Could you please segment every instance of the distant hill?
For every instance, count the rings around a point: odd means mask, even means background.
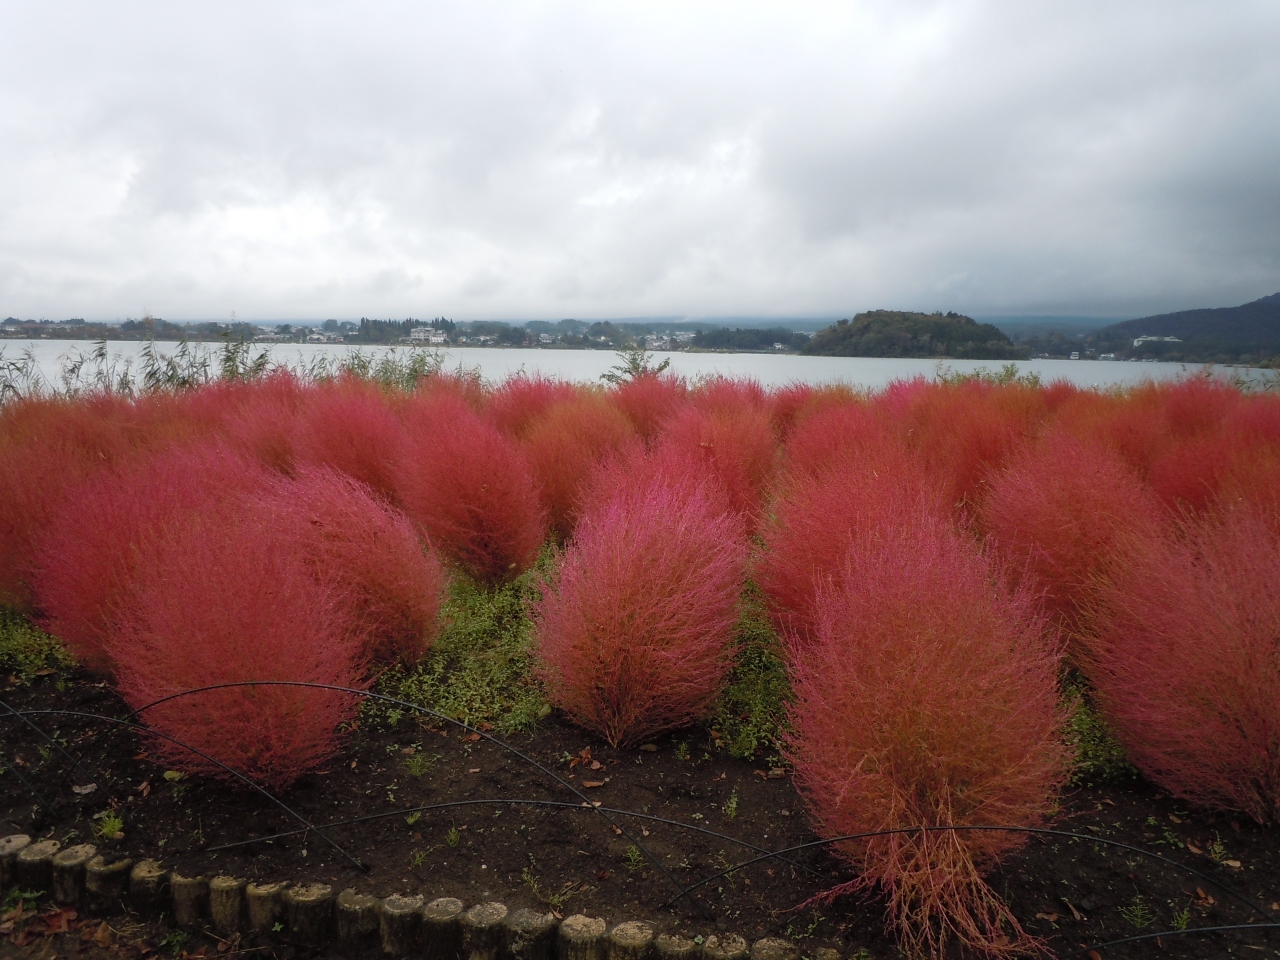
[[[901,311],[876,310],[858,314],[850,320],[844,319],[818,332],[800,351],[806,355],[914,358],[1008,360],[1026,359],[1026,352],[1015,345],[1006,334],[991,324],[980,324],[971,318],[953,313],[927,314]]]
[[[1280,355],[1280,292],[1237,307],[1188,310],[1120,322],[1094,331],[1090,335],[1095,350],[1123,356],[1188,362],[1255,363]],[[1174,337],[1176,341],[1145,340],[1135,346],[1134,341],[1146,337]]]

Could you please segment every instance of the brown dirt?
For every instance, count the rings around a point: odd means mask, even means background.
[[[403,716],[396,723],[367,721],[352,732],[327,771],[306,777],[278,798],[314,825],[346,823],[309,831],[263,795],[212,780],[168,779],[137,734],[90,720],[46,714],[31,719],[59,738],[87,770],[82,773],[10,717],[3,721],[4,756],[45,795],[52,809],[43,812],[11,771],[0,774],[0,835],[22,831],[76,843],[94,837],[95,815],[113,809],[124,822],[123,837],[97,841],[110,852],[158,859],[171,868],[270,879],[320,881],[382,895],[405,891],[603,916],[612,921],[641,918],[694,935],[729,929],[750,938],[790,934],[804,947],[835,946],[847,957],[864,948],[871,957],[897,957],[878,899],[846,897],[808,909],[799,905],[851,875],[821,848],[745,867],[682,898],[679,889],[756,855],[748,844],[773,851],[815,840],[787,776],[725,755],[704,730],[692,729],[638,749],[615,750],[555,717],[508,742],[601,807],[583,806],[581,797],[501,746],[444,724]],[[1133,845],[1198,869],[1208,880],[1132,852],[1082,840],[1037,836],[990,879],[1024,925],[1061,955],[1119,938],[1170,930],[1184,908],[1192,927],[1249,923],[1263,920],[1210,881],[1226,884],[1280,920],[1280,836],[1250,823],[1194,812],[1139,781],[1131,786],[1075,790],[1065,794],[1053,828]],[[1106,958],[1260,956],[1276,954],[1280,933],[1259,931],[1171,937],[1106,949]],[[21,710],[65,710],[125,717],[129,711],[106,686],[73,674],[59,693],[53,675],[5,690],[4,701]],[[683,827],[605,811],[630,811],[699,828]],[[221,845],[284,833],[290,834],[222,850]],[[95,790],[78,795],[87,775]],[[454,804],[415,813],[413,807]]]

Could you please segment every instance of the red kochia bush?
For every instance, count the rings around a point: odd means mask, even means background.
[[[225,439],[232,448],[253,457],[272,470],[287,473],[292,472],[295,455],[295,425],[298,413],[310,391],[296,376],[283,368],[253,381],[215,381],[181,397],[189,416]]]
[[[785,455],[787,470],[794,475],[816,475],[826,469],[831,463],[847,454],[888,447],[902,448],[882,413],[863,403],[857,401],[822,407],[798,420],[786,442]]]
[[[768,416],[760,407],[745,404],[738,406],[726,406],[707,411],[692,406],[681,410],[667,423],[657,448],[661,453],[700,458],[712,468],[735,510],[753,522],[759,512],[765,491],[773,476],[777,450]]]
[[[580,388],[572,383],[546,377],[541,374],[528,375],[522,372],[508,378],[489,395],[485,407],[485,414],[505,435],[519,439],[529,426],[555,404],[572,400],[579,394]]]
[[[168,525],[181,516],[215,502],[248,495],[268,482],[268,472],[253,460],[233,452],[218,440],[177,446],[115,470],[105,471],[78,487],[65,500],[37,542],[34,566],[36,600],[45,628],[58,637],[88,668],[105,673],[112,669],[105,645],[113,629],[118,603],[139,565]]]
[[[434,547],[480,582],[494,584],[510,580],[532,564],[545,537],[546,521],[539,504],[535,482],[526,460],[515,443],[483,419],[466,403],[447,392],[416,397],[401,408],[408,434],[405,456],[395,473],[397,498],[408,516],[424,532]]]
[[[1124,565],[1123,547],[1133,535],[1153,535],[1163,523],[1159,502],[1117,452],[1096,442],[1088,443],[1055,431],[992,478],[978,519],[996,552],[1006,561],[1008,573],[1023,578],[1031,591],[1041,595],[1046,610],[1065,631],[1078,660],[1088,633],[1086,614],[1104,580]]]
[[[987,478],[1033,434],[1048,412],[1041,391],[1021,385],[995,385],[978,382],[967,382],[956,385],[933,384],[912,398],[900,424],[908,443],[934,475],[948,487],[952,504],[971,510],[979,505]]]
[[[302,407],[297,423],[294,445],[298,462],[337,470],[363,483],[380,496],[391,497],[395,488],[394,472],[403,459],[406,440],[405,428],[376,384],[345,376],[336,382],[313,389]]]
[[[435,552],[422,543],[412,524],[403,514],[376,498],[367,487],[342,474],[324,469],[307,468],[300,470],[295,480],[281,480],[261,499],[260,508],[266,512],[267,521],[292,543],[315,578],[329,590],[368,643],[367,656],[378,662],[416,663],[426,652],[439,634],[438,618],[446,579]]]
[[[353,687],[362,686],[361,639],[333,596],[314,579],[292,545],[250,512],[223,508],[197,512],[169,529],[151,550],[126,599],[107,650],[115,660],[120,693],[137,710],[162,698],[207,685],[264,680],[307,682]],[[324,761],[335,750],[337,725],[353,716],[359,700],[353,696],[315,689],[264,686],[227,688],[179,697],[142,713],[142,721],[160,733],[180,740],[264,785],[279,789]],[[226,775],[215,763],[158,737],[152,752],[177,769],[218,776]]]
[[[0,604],[31,613],[31,569],[36,540],[71,491],[99,471],[128,460],[145,440],[134,428],[134,418],[129,402],[108,394],[79,400],[29,399],[10,402],[0,408]]]
[[[1194,523],[1181,539],[1172,535],[1138,545],[1125,572],[1104,596],[1095,654],[1089,668],[1103,712],[1132,761],[1150,780],[1189,802],[1212,809],[1240,811],[1263,824],[1280,820],[1280,662],[1275,653],[1280,630],[1280,591],[1276,590],[1280,559],[1280,533],[1270,528],[1262,511],[1241,504],[1220,517]]]
[[[639,376],[617,386],[612,392],[613,400],[630,420],[635,430],[647,443],[651,443],[658,434],[662,423],[675,413],[688,399],[688,389],[685,380],[668,374],[648,374]]]
[[[659,480],[621,490],[612,500],[585,513],[556,575],[535,610],[536,646],[552,701],[574,720],[616,745],[633,743],[707,715],[732,663],[731,646],[746,553],[742,524],[704,487],[689,489],[682,480],[670,486]]]
[[[791,675],[795,695],[786,750],[819,835],[829,837],[918,826],[1041,824],[1051,812],[1066,769],[1057,696],[1057,653],[1044,640],[1026,597],[1004,593],[984,558],[940,517],[916,513],[852,543],[839,577],[821,592],[814,639],[793,649]],[[879,885],[888,898],[890,918],[907,955],[944,957],[951,942],[992,955],[1017,955],[1029,946],[1013,914],[981,878],[1003,854],[1025,843],[1026,836],[997,830],[898,834],[836,844],[835,851],[853,865],[859,879],[830,893]]]
[[[944,499],[940,489],[928,479],[918,464],[902,450],[885,445],[835,454],[820,471],[790,474],[774,507],[774,515],[763,531],[764,547],[754,572],[754,579],[768,599],[771,615],[779,629],[801,641],[811,635],[816,621],[817,599],[821,586],[839,573],[851,543],[857,539],[874,538],[885,524],[929,510],[942,511]]]
[[[538,486],[542,502],[553,533],[562,538],[570,535],[577,520],[582,487],[594,466],[605,456],[621,449],[635,434],[626,416],[603,396],[585,394],[573,400],[555,404],[529,426],[522,445]]]

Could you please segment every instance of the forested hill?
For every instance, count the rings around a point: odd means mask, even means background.
[[[1007,335],[991,324],[980,324],[971,318],[953,313],[927,314],[901,311],[876,310],[858,314],[851,320],[842,320],[818,332],[800,352],[810,355],[833,356],[1014,360],[1026,358],[1026,352],[1014,345]]]
[[[1196,309],[1125,321],[1096,330],[1090,335],[1099,351],[1148,355],[1168,360],[1236,363],[1260,360],[1280,354],[1280,292],[1237,307]],[[1143,337],[1175,337],[1177,342],[1144,341],[1135,351],[1133,340]]]

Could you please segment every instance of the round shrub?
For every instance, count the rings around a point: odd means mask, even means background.
[[[707,489],[659,480],[623,489],[610,500],[586,511],[555,575],[534,611],[536,647],[551,700],[575,722],[599,734],[614,745],[635,743],[662,731],[678,728],[708,714],[731,666],[732,640],[747,551],[740,521]]]
[[[795,769],[795,780],[821,837],[834,837],[920,826],[1041,824],[1051,812],[1066,769],[1057,692],[1057,651],[1043,641],[1039,622],[1026,598],[1005,592],[982,556],[937,514],[915,513],[852,543],[838,577],[822,589],[813,637],[792,650],[793,705],[786,751]],[[842,890],[881,886],[901,945],[909,955],[946,956],[953,943],[983,953],[1013,955],[1028,945],[1014,916],[982,878],[1003,854],[1022,845],[1026,835],[997,831],[913,832],[838,842],[832,851],[852,865],[859,877]]]
[[[1131,549],[1124,575],[1115,579],[1102,598],[1098,636],[1089,670],[1104,714],[1130,759],[1144,775],[1176,796],[1201,807],[1241,812],[1264,824],[1280,819],[1280,664],[1275,651],[1280,632],[1280,592],[1276,589],[1280,560],[1280,536],[1263,510],[1241,503],[1223,514],[1194,522],[1181,538],[1172,534],[1142,540]]]

